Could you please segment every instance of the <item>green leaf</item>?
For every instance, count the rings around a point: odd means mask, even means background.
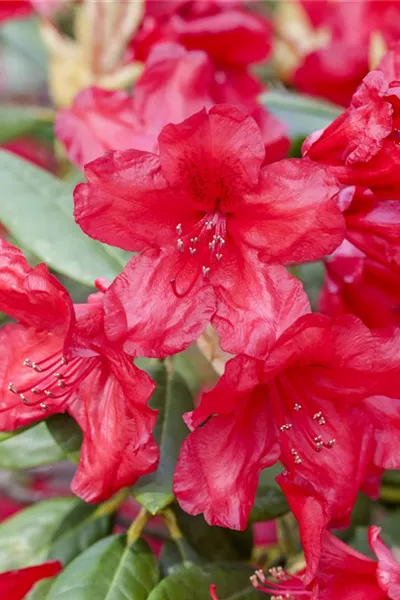
[[[159,413],[154,435],[160,447],[160,462],[156,472],[141,479],[140,483],[134,489],[134,496],[150,513],[155,514],[171,503],[174,499],[172,488],[172,478],[181,445],[183,441],[188,434],[188,430],[182,419],[182,414],[193,409],[193,400],[191,392],[183,378],[175,370],[168,372],[164,363],[159,362],[153,369],[149,369],[150,374],[156,382],[157,387],[150,401],[152,408],[158,409]]]
[[[284,495],[275,479],[282,471],[282,464],[278,462],[273,466],[263,470],[260,475],[259,482],[254,505],[249,518],[250,522],[265,521],[274,519],[288,512],[289,506]]]
[[[0,524],[0,571],[14,570],[41,563],[45,561],[48,555],[55,533],[66,516],[77,504],[77,500],[73,498],[56,498],[58,499],[47,500],[31,506],[19,512]]]
[[[50,590],[47,600],[147,600],[149,594],[158,581],[158,569],[155,557],[145,541],[139,540],[130,547],[126,545],[126,537],[122,535],[112,535],[98,542],[73,560],[57,578]]]
[[[237,565],[209,565],[202,567],[194,565],[185,565],[161,581],[149,595],[148,600],[210,600],[210,586],[213,582],[217,587],[217,593],[219,600],[256,600],[260,598],[259,594],[252,586],[249,580],[252,571],[239,564]]]
[[[82,430],[72,417],[66,414],[56,414],[45,421],[49,432],[54,439],[56,443],[61,449],[63,453],[72,461],[78,463],[79,461],[80,449],[82,444],[83,436]]]
[[[209,561],[232,561],[250,558],[251,544],[249,549],[249,534],[247,531],[241,532],[232,531],[226,528],[208,525],[202,515],[192,516],[181,510],[177,503],[172,506],[178,525],[187,543],[201,556]]]
[[[29,250],[55,270],[87,285],[92,285],[97,276],[113,280],[126,264],[125,254],[116,249],[98,243],[84,234],[75,222],[73,216],[73,187],[59,180],[49,173],[5,151],[0,151],[0,220],[17,239],[22,246]]]
[[[111,532],[112,524],[112,519],[111,515],[106,515],[98,517],[96,515],[97,505],[89,505],[79,501],[65,517],[56,531],[51,541],[51,545],[47,557],[48,560],[58,560],[65,566],[90,546],[98,540],[103,538]]]
[[[54,463],[65,458],[64,453],[51,436],[44,421],[32,427],[19,431],[4,441],[0,441],[0,468],[15,470],[31,468]]]
[[[51,577],[53,578],[48,578],[38,582],[25,597],[24,600],[47,600],[50,590],[55,581],[56,577]]]
[[[257,491],[255,502],[251,511],[249,519],[251,523],[271,520],[289,512],[289,506],[283,493],[278,488],[272,487],[269,485],[261,484]]]
[[[176,540],[169,539],[163,544],[160,556],[160,567],[164,576],[168,575],[184,563],[201,564],[205,562],[198,554],[188,543],[184,538]]]
[[[0,107],[0,143],[2,144],[14,138],[25,135],[34,135],[38,128],[46,127],[50,127],[54,117],[54,112],[50,109],[33,106],[24,106],[6,105],[2,104]]]
[[[286,91],[271,90],[262,95],[261,102],[276,116],[289,125],[289,134],[291,138],[305,137],[315,131],[326,128],[329,124],[343,112],[343,108],[322,100],[317,100],[311,97]]]

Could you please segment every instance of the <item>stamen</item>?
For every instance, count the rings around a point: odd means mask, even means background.
[[[206,278],[208,277],[211,270],[210,267],[203,266],[202,269],[202,273],[204,278]]]
[[[176,227],[176,231],[179,236],[181,236],[183,231],[182,226],[182,225],[180,222]]]

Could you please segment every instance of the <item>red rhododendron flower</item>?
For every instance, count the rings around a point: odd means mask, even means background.
[[[0,573],[0,596],[6,600],[22,600],[31,589],[37,582],[57,575],[62,569],[61,563],[57,561],[54,561],[18,570]]]
[[[371,189],[375,193],[387,199],[399,198],[400,190],[398,183],[398,170],[400,162],[400,147],[398,143],[398,121],[400,117],[399,89],[398,82],[400,78],[400,44],[388,53],[377,70],[369,72],[354,95],[348,109],[323,131],[311,135],[306,141],[303,148],[304,155],[310,159],[330,166],[342,183],[346,185],[356,185]]]
[[[144,72],[135,85],[132,97],[121,91],[108,91],[93,87],[82,91],[75,99],[72,107],[58,112],[55,128],[57,137],[65,144],[70,159],[80,167],[100,156],[107,150],[133,148],[150,151],[157,151],[159,134],[162,128],[169,123],[178,123],[203,108],[230,97],[240,106],[248,101],[224,82],[215,82],[211,59],[202,51],[186,51],[182,46],[172,43],[162,43],[154,47],[147,61]],[[285,157],[290,145],[285,125],[261,106],[252,103],[250,109],[262,130],[266,146],[266,158],[268,163]]]
[[[159,137],[160,156],[135,150],[110,153],[86,166],[87,184],[80,184],[75,191],[75,218],[84,231],[98,240],[132,251],[140,251],[111,286],[106,299],[106,332],[110,339],[121,341],[127,350],[137,343],[143,356],[159,356],[180,351],[197,338],[210,320],[219,334],[224,348],[229,352],[266,353],[268,344],[296,318],[310,309],[299,281],[289,275],[283,265],[318,258],[334,249],[342,239],[342,217],[332,198],[337,192],[336,183],[326,172],[309,161],[287,160],[262,167],[265,156],[263,141],[255,121],[233,107],[221,105],[197,114],[180,124],[166,126]]]
[[[375,46],[379,35],[380,44],[389,46],[400,38],[400,7],[397,0],[359,0],[355,1],[341,0],[336,2],[308,0],[296,0],[291,2],[293,14],[285,2],[278,9],[277,26],[280,42],[287,52],[277,54],[278,62],[284,62],[280,66],[286,71],[285,75],[291,84],[304,93],[324,97],[334,102],[347,106],[357,87],[370,69],[370,62],[375,56]],[[293,21],[300,21],[294,30]]]
[[[398,365],[396,346],[398,339],[376,337],[355,317],[348,315],[333,321],[324,315],[309,315],[302,317],[281,335],[265,361],[239,355],[227,363],[225,373],[212,391],[203,395],[201,404],[186,418],[192,432],[183,443],[174,478],[175,494],[182,508],[191,514],[203,513],[209,524],[243,529],[253,504],[260,471],[280,460],[287,470],[283,478],[285,494],[293,477],[303,481],[304,499],[315,491],[322,497],[323,524],[347,525],[352,506],[372,463],[381,468],[398,468],[398,455],[392,445],[393,429],[399,430],[399,401],[375,397],[377,393],[394,393],[396,385],[389,376],[381,378],[380,373],[394,374]],[[300,525],[312,533],[310,522],[299,517]],[[317,519],[315,511],[310,509],[311,519]]]
[[[67,290],[51,275],[43,264],[30,268],[20,250],[0,239],[0,310],[8,314],[20,323],[5,326],[0,331],[1,376],[0,413],[0,430],[7,431],[28,425],[53,414],[67,412],[73,416],[83,430],[84,437],[79,466],[72,485],[73,492],[87,501],[98,501],[106,498],[122,487],[130,485],[141,475],[153,470],[157,465],[158,451],[151,434],[157,415],[146,405],[155,385],[148,376],[133,365],[132,359],[105,339],[103,331],[103,298],[101,293],[90,298],[88,304],[73,305]]]
[[[28,0],[0,0],[0,22],[11,19],[22,18],[28,17],[32,12],[32,3]]]
[[[261,591],[283,598],[304,600],[308,599],[341,600],[398,600],[400,596],[400,566],[396,561],[390,551],[380,539],[380,527],[369,527],[369,543],[378,560],[373,560],[363,555],[344,543],[329,532],[324,533],[322,545],[322,551],[318,567],[312,582],[308,583],[309,578],[302,572],[293,576],[288,574],[280,568],[271,569],[270,574],[275,580],[266,579],[262,571],[257,571],[252,580],[254,586]]]
[[[393,326],[400,327],[400,294],[399,275],[366,256],[346,240],[325,263],[326,271],[326,278],[319,302],[320,310],[324,313],[332,315],[351,313],[359,316],[368,327],[375,328]]]
[[[38,166],[51,172],[55,173],[57,169],[57,162],[53,152],[47,146],[32,138],[25,138],[15,138],[0,146],[2,149],[12,153]]]

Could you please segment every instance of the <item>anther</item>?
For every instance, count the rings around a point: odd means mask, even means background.
[[[184,245],[183,241],[179,238],[177,241],[177,249],[181,252],[185,251],[184,250]]]
[[[39,373],[43,371],[42,370],[35,362],[32,362],[31,366],[35,372]]]
[[[213,242],[210,242],[208,246],[209,246],[209,250],[212,251],[216,250],[215,249],[215,241],[211,241]]]
[[[313,417],[314,420],[317,420],[321,418],[322,416],[322,412],[320,411],[316,413],[315,413]]]
[[[224,256],[220,253],[217,253],[219,254],[216,254],[216,258],[219,262],[222,258]]]
[[[25,394],[20,394],[20,398],[21,400],[25,405],[29,405],[30,403],[30,401],[26,398],[27,397],[23,395]]]
[[[206,221],[205,224],[205,226],[207,230],[211,230],[213,226],[213,225],[212,221]]]
[[[220,236],[218,236],[218,238],[219,244],[221,248],[224,246],[225,242],[224,238],[223,238]]]
[[[180,222],[176,227],[176,231],[179,236],[182,235],[182,225]]]
[[[44,390],[44,394],[48,397],[50,398],[54,398],[55,396],[52,392],[48,390]]]
[[[12,391],[10,392],[17,394],[18,392],[17,387],[16,389],[12,382],[11,381],[8,385],[8,391]]]
[[[62,357],[61,360],[61,364],[63,365],[67,365],[68,363],[67,359],[64,357]]]
[[[194,238],[190,238],[190,242],[195,245],[198,241],[198,237],[192,237]]]
[[[26,358],[23,362],[23,366],[26,366],[31,368],[32,367],[32,363],[29,358]]]
[[[285,424],[281,426],[280,427],[280,431],[282,432],[290,430],[292,428],[292,424],[288,423],[289,424]]]
[[[39,405],[42,410],[44,411],[48,411],[49,409],[48,405],[46,404],[44,403],[46,402],[41,402]]]
[[[66,387],[64,382],[63,380],[59,380],[57,384],[59,386],[57,387],[64,388]]]
[[[327,448],[331,449],[335,445],[336,441],[335,439],[332,439],[328,441],[325,445]]]
[[[31,392],[35,394],[40,394],[41,392],[41,390],[35,387],[33,387],[32,389],[31,387]]]
[[[64,377],[63,374],[57,372],[57,373],[54,374],[54,377],[58,379],[62,379]]]
[[[302,407],[302,405],[298,403],[295,403],[294,406],[294,410],[296,411],[300,411]]]
[[[211,269],[210,268],[210,267],[203,266],[202,269],[202,273],[204,278],[207,278],[209,274]]]
[[[196,252],[196,248],[190,247],[189,250],[190,254],[193,256]]]

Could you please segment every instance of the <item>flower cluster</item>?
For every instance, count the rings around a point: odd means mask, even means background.
[[[187,349],[211,325],[223,351],[232,355],[214,389],[203,392],[195,409],[183,416],[188,429],[175,470],[173,488],[181,508],[191,515],[203,514],[209,524],[245,530],[263,469],[279,463],[284,467],[277,480],[299,524],[307,569],[293,576],[273,569],[271,582],[259,571],[253,585],[277,598],[399,600],[400,568],[379,538],[379,528],[370,529],[370,542],[379,562],[359,555],[331,534],[331,528],[347,527],[359,491],[376,498],[384,469],[400,469],[400,177],[400,44],[391,49],[375,71],[368,72],[368,49],[373,33],[380,32],[387,44],[396,33],[389,25],[398,3],[387,2],[380,13],[374,1],[352,3],[351,11],[358,11],[360,42],[341,30],[343,3],[291,2],[306,13],[316,46],[307,50],[293,78],[300,88],[319,94],[313,78],[325,70],[332,80],[330,97],[349,106],[327,129],[313,133],[304,143],[301,158],[286,158],[289,142],[286,126],[256,101],[263,86],[250,69],[272,51],[272,29],[269,21],[237,0],[148,1],[137,33],[130,42],[122,61],[140,63],[142,71],[131,92],[93,86],[80,90],[71,105],[59,111],[54,129],[68,156],[86,177],[74,190],[74,218],[86,236],[134,254],[112,283],[101,279],[85,304],[74,304],[68,292],[43,263],[31,268],[20,250],[0,239],[0,310],[16,321],[0,329],[0,430],[9,432],[58,413],[70,413],[83,431],[83,447],[71,490],[88,503],[103,500],[158,468],[159,450],[153,436],[157,413],[147,404],[156,386],[148,374],[134,364],[135,357],[164,359]],[[317,313],[312,312],[310,301],[293,266],[324,260],[326,278]],[[343,39],[358,50],[340,74],[328,62],[333,46],[348,55]]]

